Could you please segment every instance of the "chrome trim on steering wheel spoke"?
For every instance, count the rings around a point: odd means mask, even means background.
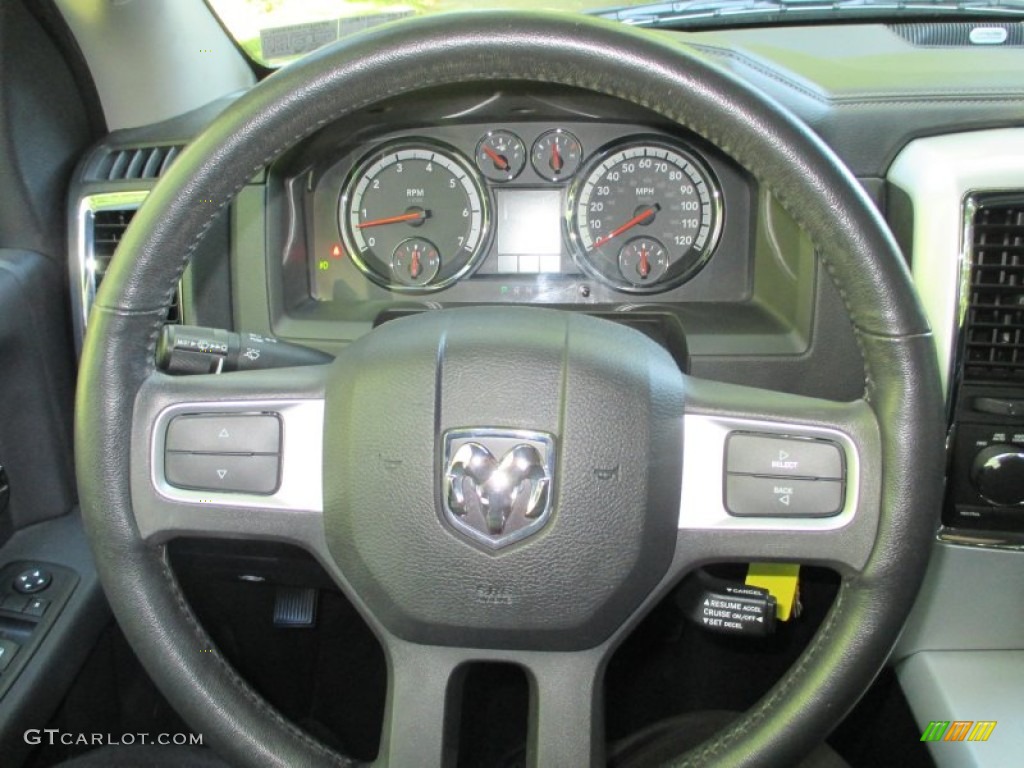
[[[209,505],[221,507],[252,508],[323,512],[323,485],[322,481],[324,401],[317,399],[299,400],[246,400],[211,402],[178,403],[161,411],[154,424],[150,446],[150,469],[152,486],[158,494],[168,500],[195,505]],[[174,487],[167,482],[164,469],[164,449],[168,426],[174,417],[186,414],[257,414],[276,413],[282,421],[282,437],[280,457],[280,483],[278,489],[271,495],[191,490]]]
[[[837,530],[853,522],[859,500],[860,467],[857,447],[849,436],[838,430],[814,426],[720,416],[689,414],[684,417],[684,452],[682,490],[679,520],[679,529],[812,532]],[[827,517],[740,517],[731,515],[726,509],[724,495],[726,438],[733,432],[750,432],[783,438],[823,438],[839,444],[845,459],[845,499],[840,513]]]

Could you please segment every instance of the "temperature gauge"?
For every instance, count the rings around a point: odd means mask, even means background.
[[[392,272],[394,277],[399,283],[410,286],[424,286],[436,277],[440,268],[440,256],[435,246],[427,240],[422,238],[410,238],[399,244],[395,249],[392,260]]]
[[[540,176],[550,181],[560,181],[568,179],[576,173],[582,160],[582,147],[578,139],[571,133],[562,129],[555,129],[542,134],[533,144],[531,159],[533,167]]]
[[[502,182],[512,180],[523,170],[526,160],[525,145],[518,136],[508,130],[495,130],[487,133],[479,142],[475,156],[477,166],[483,175],[490,180]]]

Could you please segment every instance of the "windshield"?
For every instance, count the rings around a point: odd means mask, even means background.
[[[646,0],[215,0],[207,0],[239,45],[256,61],[271,68],[279,66],[341,38],[380,24],[409,16],[456,10],[483,9],[553,10],[601,15],[630,25],[681,28],[829,21],[847,22],[890,19],[967,17],[992,20],[992,30],[971,43],[993,45],[1012,42],[1024,12],[1024,0],[692,0],[651,2]]]
[[[366,0],[362,2],[341,0],[208,0],[211,6],[240,45],[253,59],[267,66],[279,66],[331,42],[378,24],[408,16],[456,10],[483,9],[558,10],[580,12],[603,8],[621,7],[626,4],[621,0],[404,0]]]

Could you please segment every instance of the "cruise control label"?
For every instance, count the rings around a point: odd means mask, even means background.
[[[731,600],[712,598],[705,598],[702,605],[701,616],[702,624],[710,628],[743,633],[753,631],[762,634],[765,621],[765,606],[757,604]]]

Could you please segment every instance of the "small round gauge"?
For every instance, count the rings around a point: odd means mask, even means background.
[[[623,279],[635,286],[641,287],[654,284],[663,278],[669,266],[669,260],[667,252],[663,245],[656,239],[648,237],[635,237],[622,246],[618,257],[619,269]]]
[[[516,134],[506,130],[494,130],[487,133],[478,144],[475,157],[477,166],[482,174],[490,180],[500,182],[515,179],[523,169],[526,162],[526,152],[524,143]]]
[[[707,261],[717,243],[722,223],[721,192],[711,171],[694,153],[656,137],[612,146],[598,153],[574,184],[568,205],[568,227],[576,258],[583,271],[624,292],[645,293],[669,290],[693,276]]]
[[[550,181],[562,181],[571,178],[579,168],[582,158],[582,147],[578,139],[571,133],[562,129],[554,129],[543,134],[534,142],[531,153],[531,160],[534,170],[542,177]]]
[[[347,181],[339,203],[339,216],[342,235],[353,262],[369,279],[394,291],[438,290],[449,285],[475,268],[484,249],[489,228],[487,202],[479,177],[468,163],[450,147],[425,141],[413,141],[387,145],[365,158]],[[430,258],[424,249],[414,271],[412,254],[418,244],[436,255]],[[406,251],[410,241],[415,248]]]
[[[398,245],[394,252],[392,259],[392,273],[395,279],[404,285],[413,286],[424,286],[436,277],[440,268],[440,256],[434,245],[426,239],[415,237],[407,240]]]

